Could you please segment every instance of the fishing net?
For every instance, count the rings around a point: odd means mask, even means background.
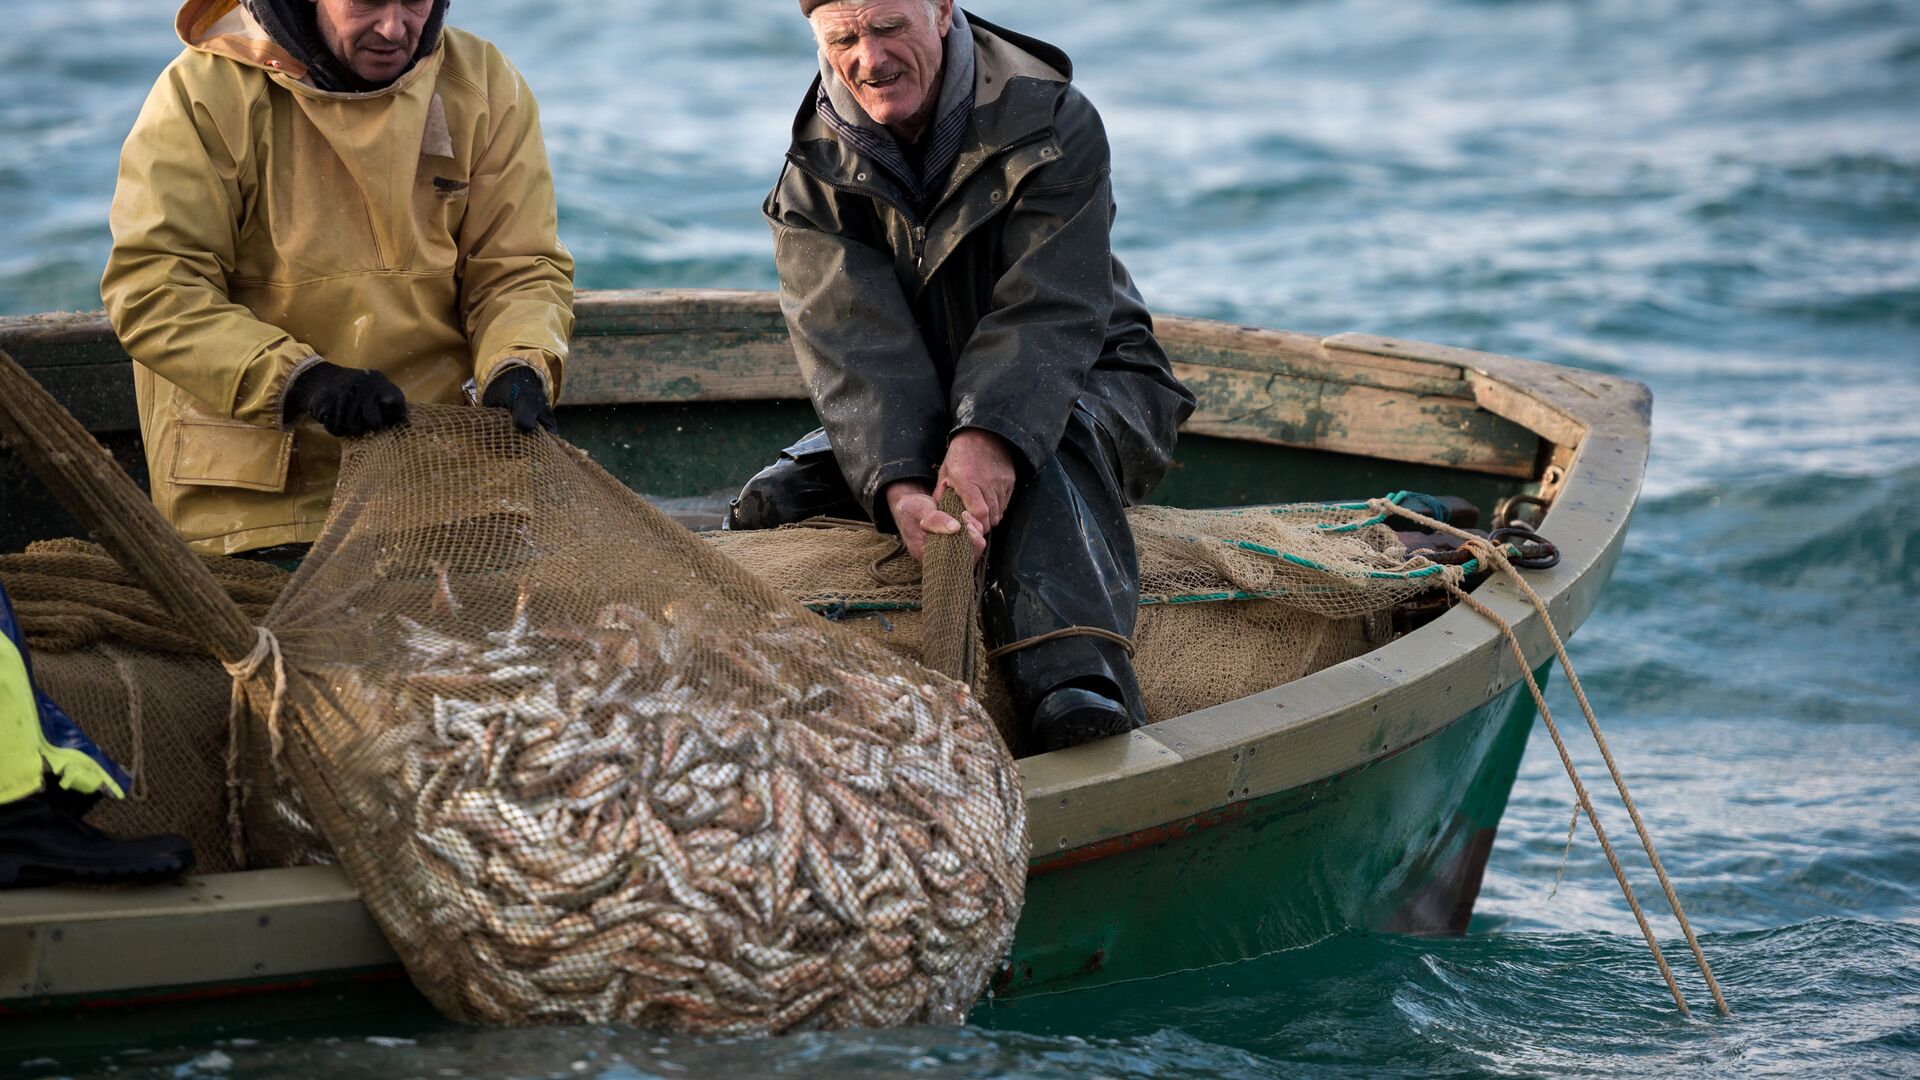
[[[1294,504],[1207,510],[1136,506],[1128,512],[1141,563],[1141,605],[1133,639],[1135,667],[1149,720],[1157,721],[1256,693],[1359,655],[1389,639],[1392,608],[1460,575],[1458,570],[1410,557],[1383,516],[1363,502]],[[864,523],[825,519],[777,529],[702,534],[717,549],[809,607],[908,656],[920,658],[926,647],[919,567],[900,551],[898,542]],[[978,668],[976,692],[1011,745],[1020,750],[1020,728],[998,674],[989,663]]]
[[[231,846],[227,808],[231,806],[228,709],[232,682],[220,664],[102,549],[78,539],[36,542],[23,553],[0,555],[0,582],[7,587],[33,655],[36,681],[134,780],[124,799],[102,799],[88,815],[94,825],[120,836],[178,832],[192,842],[199,870],[213,873],[240,869],[244,862]],[[255,619],[262,617],[290,575],[268,564],[208,556],[202,561],[230,597]]]
[[[500,411],[414,405],[406,428],[349,443],[327,529],[265,619],[261,645],[242,667],[260,720],[246,750],[257,779],[287,771],[303,796],[299,814],[329,840],[420,988],[449,1016],[489,1022],[622,1020],[667,1031],[736,1033],[959,1020],[1004,954],[1022,901],[1027,851],[1024,804],[1014,763],[967,690],[816,616],[709,548],[556,437],[518,434]],[[269,848],[284,815],[253,805],[246,824]],[[259,692],[258,672],[279,661],[288,670],[286,701]]]

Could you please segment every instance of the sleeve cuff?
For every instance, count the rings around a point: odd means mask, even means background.
[[[875,473],[866,493],[869,514],[879,532],[894,533],[898,532],[885,497],[885,492],[891,484],[904,480],[920,480],[932,488],[938,470],[927,463],[918,461],[897,461],[885,465]]]
[[[478,385],[483,394],[485,389],[503,373],[511,368],[520,367],[530,368],[541,378],[543,392],[552,400],[552,379],[544,365],[538,364],[523,356],[511,355],[497,360],[486,373],[485,380]]]
[[[316,354],[310,354],[293,365],[281,382],[275,398],[276,403],[274,413],[279,419],[278,426],[281,431],[291,431],[299,418],[288,415],[289,403],[287,397],[288,390],[298,378],[308,370],[324,361],[322,357]]]
[[[1054,455],[1055,446],[1041,447],[1028,431],[1018,425],[1006,422],[999,418],[970,415],[953,424],[947,434],[948,442],[962,430],[973,429],[985,431],[997,436],[1011,448],[1016,471],[1022,481],[1031,477]]]

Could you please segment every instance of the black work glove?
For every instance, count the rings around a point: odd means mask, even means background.
[[[359,436],[401,423],[406,419],[406,401],[402,391],[379,371],[354,369],[322,361],[300,373],[284,391],[285,408],[289,419],[305,414],[318,421],[327,432],[337,437]]]
[[[482,405],[509,410],[516,427],[523,432],[531,432],[537,425],[551,432],[557,432],[557,419],[545,391],[544,383],[539,373],[529,366],[516,365],[496,375],[488,385],[482,397]]]

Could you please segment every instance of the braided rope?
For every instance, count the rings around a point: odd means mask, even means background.
[[[1391,511],[1431,529],[1458,538],[1486,566],[1499,569],[1520,590],[1540,616],[1599,750],[1721,1015],[1730,1015],[1730,1010],[1629,791],[1544,602],[1508,559],[1505,550],[1483,538],[1383,500],[1375,500],[1372,507],[1381,513]],[[1499,626],[1516,658],[1590,823],[1682,1014],[1690,1012],[1590,801],[1511,624],[1456,584],[1448,581],[1447,588],[1467,606]]]

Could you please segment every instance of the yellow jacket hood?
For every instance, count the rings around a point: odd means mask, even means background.
[[[187,0],[176,16],[175,29],[182,43],[191,48],[265,70],[284,73],[295,79],[303,79],[308,75],[305,66],[273,40],[267,30],[236,0]]]

